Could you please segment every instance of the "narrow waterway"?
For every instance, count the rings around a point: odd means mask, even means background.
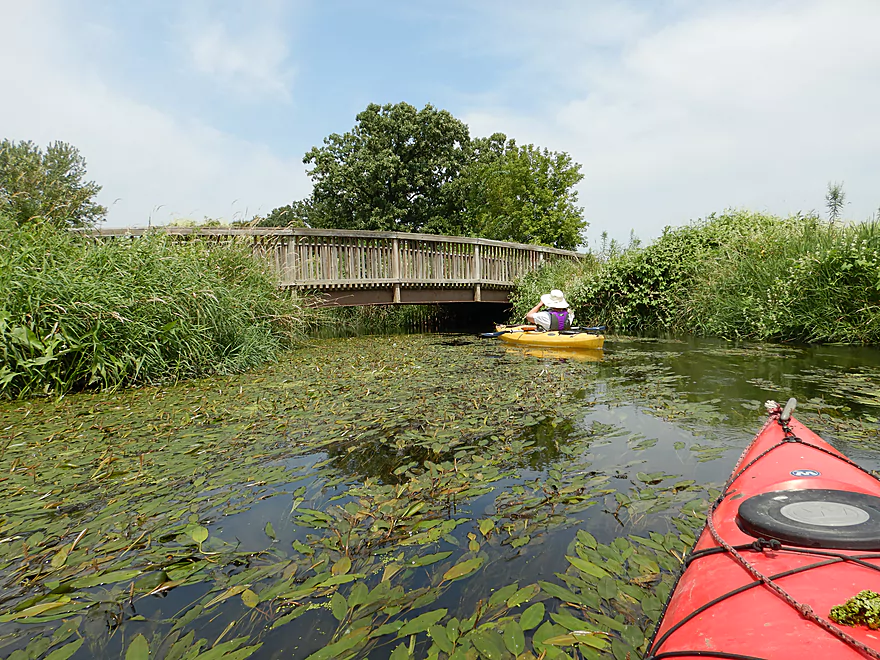
[[[610,338],[603,352],[567,353],[535,352],[468,335],[419,334],[316,340],[259,372],[162,387],[0,404],[0,656],[15,658],[185,658],[486,657],[636,658],[662,607],[682,557],[703,524],[705,508],[763,422],[765,400],[797,397],[799,419],[869,470],[880,468],[880,350],[869,348]]]

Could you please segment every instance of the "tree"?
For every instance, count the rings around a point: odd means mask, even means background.
[[[572,189],[583,177],[578,164],[565,152],[553,152],[530,145],[518,146],[513,139],[508,140],[504,134],[496,133],[490,137],[475,140],[473,144],[473,159],[462,175],[462,187],[465,191],[467,224],[473,234],[488,238],[532,244],[541,244],[564,249],[573,249],[584,243],[583,232],[587,225],[577,205],[577,192]]]
[[[254,224],[259,227],[308,227],[313,226],[309,217],[313,214],[311,200],[307,199],[294,202],[290,204],[276,208],[264,218],[255,218],[256,223],[241,223],[244,224]]]
[[[30,141],[15,142],[4,139],[0,144],[0,212],[19,224],[43,221],[62,227],[91,227],[106,215],[106,208],[93,201],[102,188],[97,183],[85,181],[86,163],[76,148],[63,142],[52,142],[44,152]]]
[[[406,103],[380,105],[371,104],[357,116],[354,129],[342,135],[333,134],[323,140],[323,147],[314,147],[304,157],[304,163],[312,166],[308,172],[314,183],[309,212],[309,225],[323,227],[457,234],[462,230],[462,208],[453,183],[468,160],[470,139],[467,126],[447,112],[427,105],[421,111]]]
[[[826,195],[826,204],[828,211],[829,220],[833,223],[840,219],[845,202],[845,195],[842,182],[833,184],[829,182]]]

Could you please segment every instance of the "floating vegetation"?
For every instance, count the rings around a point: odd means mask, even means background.
[[[773,374],[758,370],[743,375],[735,398],[714,397],[692,377],[699,364],[743,364],[740,354],[719,355],[717,342],[702,350],[627,339],[595,362],[554,355],[530,356],[480,339],[416,336],[322,340],[259,372],[168,387],[9,403],[0,408],[0,655],[12,658],[233,658],[292,657],[311,660],[326,658],[635,658],[641,653],[684,557],[704,522],[705,510],[741,450],[762,421],[753,404]],[[868,417],[852,418],[838,407],[804,412],[821,417],[818,428],[847,439],[875,437],[878,428]],[[823,401],[822,384],[806,369],[791,377]],[[768,348],[757,348],[747,362],[766,369]]]
[[[864,625],[873,630],[880,629],[880,594],[869,590],[864,590],[849,599],[843,604],[832,608],[830,612],[830,619],[838,623],[851,626]]]

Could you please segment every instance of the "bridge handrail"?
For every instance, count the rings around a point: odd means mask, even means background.
[[[417,233],[305,228],[158,227],[85,230],[78,233],[98,237],[135,237],[157,232],[180,237],[195,236],[252,239],[252,251],[267,260],[278,279],[279,287],[305,290],[338,291],[387,290],[392,292],[389,302],[398,303],[413,296],[402,296],[403,291],[421,290],[423,298],[429,296],[428,290],[458,290],[454,297],[461,299],[461,289],[473,289],[473,301],[481,302],[485,296],[499,298],[494,292],[512,289],[517,279],[552,259],[580,259],[581,253],[548,247],[506,242],[474,237],[457,237]]]
[[[431,242],[467,244],[522,249],[532,252],[540,252],[578,258],[582,257],[582,253],[545,246],[501,241],[476,237],[449,236],[445,235],[402,232],[382,232],[376,231],[309,228],[236,228],[214,227],[185,227],[163,226],[158,227],[83,229],[73,230],[79,233],[100,236],[139,236],[151,232],[161,232],[173,235],[232,236],[309,236],[325,238],[340,237],[346,238],[419,240]]]

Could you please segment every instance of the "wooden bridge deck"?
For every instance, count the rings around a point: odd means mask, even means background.
[[[319,292],[325,305],[410,304],[444,302],[489,302],[506,303],[516,280],[551,259],[579,259],[580,253],[546,247],[503,242],[477,238],[406,233],[302,228],[249,228],[245,229],[164,227],[160,229],[105,229],[95,233],[104,236],[137,236],[149,231],[158,231],[177,236],[209,236],[218,240],[231,239],[252,241],[254,251],[268,259],[277,275],[280,287]]]

